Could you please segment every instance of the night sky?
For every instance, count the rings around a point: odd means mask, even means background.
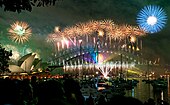
[[[161,63],[168,64],[170,63],[170,35],[169,37],[170,29],[170,20],[169,22],[170,14],[170,0],[64,0],[59,2],[55,6],[41,7],[34,7],[32,11],[33,12],[23,11],[21,13],[13,12],[4,12],[2,7],[0,10],[0,40],[1,44],[5,45],[9,44],[17,47],[21,52],[25,45],[25,47],[32,50],[34,52],[38,52],[43,60],[47,60],[48,55],[51,55],[53,48],[53,46],[45,42],[45,38],[49,35],[48,34],[53,32],[55,26],[59,26],[64,29],[67,26],[71,26],[77,23],[82,22],[86,22],[90,20],[96,20],[111,19],[117,24],[124,24],[137,25],[136,21],[136,17],[138,13],[144,6],[153,4],[161,6],[164,10],[168,16],[168,20],[166,25],[160,32],[153,34],[147,34],[147,36],[143,37],[143,55],[147,55],[145,57],[152,60],[159,58]],[[24,21],[28,23],[32,29],[32,36],[28,42],[21,44],[17,44],[13,42],[9,39],[7,34],[7,30],[13,22],[18,21]]]

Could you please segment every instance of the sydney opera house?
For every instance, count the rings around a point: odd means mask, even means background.
[[[31,71],[38,70],[40,68],[41,60],[36,61],[38,60],[35,59],[35,55],[37,54],[34,54],[30,53],[22,57],[18,60],[18,64],[11,64],[9,65],[9,69],[11,72],[12,73],[30,73]]]

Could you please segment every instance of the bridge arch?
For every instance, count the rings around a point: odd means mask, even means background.
[[[140,64],[141,61],[140,61],[139,57],[141,53],[142,47],[142,41],[139,36],[147,34],[145,32],[138,27],[127,25],[118,25],[114,24],[112,20],[103,20],[101,21],[88,21],[90,22],[76,24],[75,26],[66,28],[64,30],[55,32],[55,33],[48,36],[48,39],[52,40],[53,43],[56,50],[54,59],[54,64],[59,66],[62,65],[64,66],[66,71],[67,71],[67,67],[69,68],[73,67],[76,69],[80,69],[81,65],[83,65],[83,67],[86,67],[86,65],[98,66],[104,64],[116,65],[115,68],[125,65],[130,65],[130,63],[136,64]],[[103,60],[100,58],[104,58]],[[119,66],[117,65],[120,64]]]

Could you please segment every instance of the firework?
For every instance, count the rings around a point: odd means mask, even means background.
[[[77,27],[68,27],[64,29],[62,34],[61,35],[65,37],[71,37],[78,36],[80,33],[78,35],[77,30],[78,32]],[[79,32],[81,32],[80,30]]]
[[[87,23],[91,30],[96,31],[101,29],[101,25],[99,21],[96,21],[92,20],[88,22]]]
[[[54,28],[54,32],[57,33],[61,31],[59,26],[57,26]]]
[[[132,36],[130,38],[130,42],[135,43],[136,41],[136,37]]]
[[[100,24],[103,29],[108,30],[112,29],[114,25],[114,22],[111,20],[103,20],[99,22],[101,23]]]
[[[98,30],[98,34],[99,36],[103,36],[104,35],[104,31],[102,30]]]
[[[112,39],[121,39],[122,37],[122,33],[119,27],[114,27],[114,28],[107,32],[107,36]]]
[[[139,35],[141,36],[145,34],[145,32],[138,27],[134,27],[129,25],[117,25],[111,20],[107,20],[95,21],[94,20],[87,22],[83,23],[79,23],[74,26],[68,27],[67,26],[64,30],[55,32],[55,34],[50,34],[48,37],[48,41],[56,41],[61,38],[58,37],[63,37],[71,39],[77,37],[75,38],[86,36],[86,37],[92,35],[92,36],[94,35],[93,33],[97,34],[102,37],[105,37],[111,39],[123,39],[127,37],[128,36],[134,35]],[[58,31],[58,26],[57,29]],[[58,34],[60,35],[55,35]],[[87,40],[88,42],[88,37]],[[61,41],[60,39],[59,41]]]
[[[138,36],[145,35],[146,35],[146,32],[139,27],[135,26],[137,27],[133,26],[134,35]]]
[[[119,27],[121,30],[123,35],[126,36],[130,35],[131,33],[130,34],[131,29],[131,26],[129,25],[122,25]]]
[[[118,27],[115,31],[115,33],[113,37],[117,38],[118,39],[123,39],[125,35],[123,33],[120,27]]]
[[[115,34],[115,29],[112,29],[106,32],[106,33],[108,37],[112,39],[114,34]]]
[[[155,33],[161,31],[162,28],[163,30],[163,26],[164,28],[167,20],[166,12],[165,14],[164,10],[159,6],[153,5],[148,5],[150,6],[146,6],[142,9],[141,10],[138,14],[137,17],[137,23],[139,26],[141,28],[147,32],[150,33]]]
[[[23,43],[27,41],[28,41],[28,40],[32,33],[32,31],[28,24],[26,22],[22,22],[16,21],[16,22],[12,24],[10,29],[8,31],[11,39],[15,42],[19,43]]]
[[[78,33],[81,33],[78,35],[87,35],[92,34],[90,33],[94,31],[92,30],[91,29],[88,25],[88,23],[80,23],[76,25],[78,30],[82,31]]]

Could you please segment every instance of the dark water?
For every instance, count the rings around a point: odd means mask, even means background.
[[[139,79],[138,77],[139,82],[137,86],[138,87],[136,87],[132,90],[126,91],[126,95],[124,96],[129,96],[134,97],[142,101],[143,102],[147,101],[150,97],[151,98],[155,100],[156,102],[158,98],[161,99],[162,99],[168,102],[169,104],[170,102],[170,85],[166,91],[154,93],[153,90],[153,88],[151,84],[147,84],[144,82],[142,82],[142,78]]]

